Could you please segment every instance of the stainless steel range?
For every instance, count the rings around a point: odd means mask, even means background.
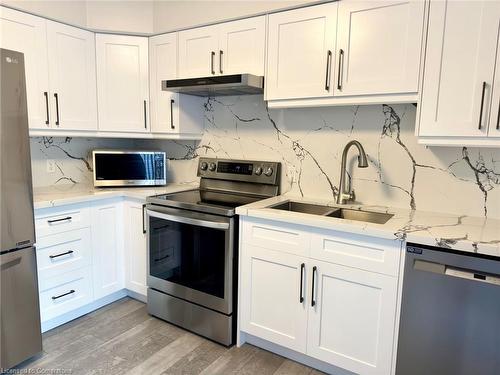
[[[235,342],[238,242],[238,221],[234,211],[236,207],[279,194],[280,163],[272,162],[231,160],[200,158],[197,175],[201,177],[199,189],[176,193],[148,197],[146,207],[148,238],[148,309],[149,313],[225,345],[231,345]]]

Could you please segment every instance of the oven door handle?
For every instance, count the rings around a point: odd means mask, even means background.
[[[149,216],[180,223],[210,228],[215,229],[220,229],[225,230],[229,229],[229,223],[211,221],[196,219],[194,218],[177,215],[162,213],[147,209],[147,215]]]

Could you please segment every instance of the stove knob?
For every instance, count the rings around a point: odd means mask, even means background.
[[[264,172],[265,175],[269,177],[270,176],[274,173],[272,172],[274,172],[272,167],[267,167]]]
[[[201,162],[200,167],[201,170],[203,171],[207,170],[208,166],[207,162],[203,162],[205,161]]]
[[[262,167],[257,167],[255,170],[255,175],[259,176],[261,175],[263,171]]]
[[[216,169],[216,164],[213,162],[212,161],[209,165],[209,170],[211,171],[215,171]]]

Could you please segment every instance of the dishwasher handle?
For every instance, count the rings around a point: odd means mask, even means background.
[[[456,277],[473,281],[491,284],[495,285],[500,286],[500,275],[493,274],[476,271],[471,269],[455,267],[448,265],[424,260],[416,259],[413,266],[414,269],[420,271],[429,272],[451,277]]]

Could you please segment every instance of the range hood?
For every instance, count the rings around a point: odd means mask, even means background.
[[[248,95],[246,94],[263,94],[264,78],[261,76],[257,76],[250,74],[237,74],[235,75],[211,76],[207,77],[182,79],[166,80],[162,81],[162,90],[204,97],[211,96]]]

